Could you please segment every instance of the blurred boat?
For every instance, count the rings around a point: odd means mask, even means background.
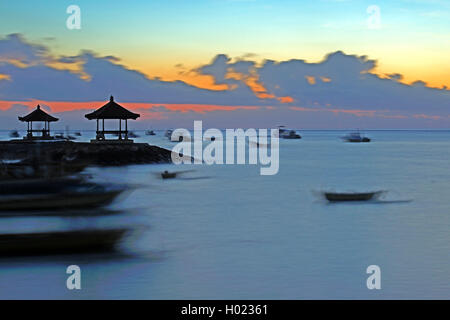
[[[301,139],[301,136],[294,130],[290,130],[286,132],[285,132],[282,134],[280,134],[280,138],[285,139]]]
[[[67,134],[65,135],[66,134],[57,133],[59,134],[55,134],[55,139],[70,141],[72,140],[76,140],[77,138],[71,135]]]
[[[114,250],[119,242],[130,230],[126,228],[114,228],[110,229],[92,229],[61,231],[0,234],[0,255],[6,256],[15,255],[54,254],[59,253],[63,254],[85,252],[107,251]]]
[[[164,179],[166,179],[175,178],[177,173],[175,172],[171,172],[165,171],[161,173],[161,177]]]
[[[145,133],[145,134],[150,136],[151,135],[156,135],[156,133],[152,130],[147,130]]]
[[[140,137],[140,136],[136,134],[132,131],[131,130],[128,134],[128,137],[131,138],[136,138]]]
[[[295,131],[297,130],[289,129],[285,128],[285,126],[279,126],[278,129],[279,134],[279,138],[286,139],[301,139],[301,136]]]
[[[78,131],[73,134],[76,136],[82,136],[81,132]]]
[[[89,217],[112,216],[117,216],[122,215],[125,213],[129,213],[119,210],[114,210],[106,208],[97,207],[95,208],[83,208],[65,209],[64,211],[54,210],[28,210],[22,211],[18,210],[4,211],[0,211],[0,218],[6,218],[31,217],[68,217],[66,218],[75,217]]]
[[[0,184],[0,211],[25,210],[56,210],[80,208],[94,208],[104,206],[109,204],[120,194],[127,189],[123,186],[108,186],[95,183],[87,182],[80,178],[62,178],[58,179],[36,179],[9,181],[5,181]]]
[[[170,172],[166,170],[164,172],[160,173],[155,173],[155,174],[163,179],[169,179],[176,178],[178,174],[179,175],[182,175],[186,173],[194,172],[196,170],[186,170]]]
[[[17,130],[14,130],[9,133],[9,137],[14,138],[18,138],[19,136],[19,134]]]
[[[3,161],[0,164],[0,181],[7,180],[34,178],[53,178],[62,177],[78,173],[84,170],[88,166],[88,162],[80,161],[77,158],[71,159],[64,157],[58,161],[53,161],[45,159],[37,159],[35,156],[30,158],[12,162],[7,162]]]
[[[171,139],[171,138],[173,131],[174,130],[169,129],[167,130],[166,131],[164,135],[166,138]]]
[[[327,200],[331,202],[357,201],[366,201],[371,200],[380,196],[383,192],[384,191],[375,191],[375,192],[353,193],[342,193],[328,192],[324,192],[324,195]]]
[[[369,142],[372,140],[369,138],[361,135],[359,131],[355,131],[357,132],[353,132],[343,137],[344,140],[348,142],[360,143],[361,142]]]

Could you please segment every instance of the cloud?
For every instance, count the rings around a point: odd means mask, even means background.
[[[306,125],[303,119],[309,119],[307,124],[325,128],[336,124],[336,117],[354,122],[354,127],[364,127],[358,124],[371,118],[369,123],[381,127],[394,123],[399,127],[421,124],[430,128],[432,120],[444,127],[449,127],[450,91],[445,88],[440,89],[428,87],[426,83],[419,80],[411,84],[402,83],[402,74],[393,73],[382,76],[373,73],[377,62],[365,56],[350,55],[340,51],[328,54],[321,62],[312,63],[297,59],[282,61],[265,60],[261,63],[252,60],[252,54],[244,58],[232,59],[224,54],[217,55],[209,62],[193,71],[213,78],[215,83],[224,85],[225,90],[208,90],[189,85],[181,81],[163,81],[146,75],[121,64],[120,58],[109,55],[103,56],[91,51],[82,51],[79,55],[67,57],[56,57],[44,45],[28,43],[22,35],[12,34],[0,40],[0,101],[12,101],[16,103],[28,101],[41,101],[53,108],[53,104],[66,102],[65,111],[69,109],[67,103],[95,102],[94,106],[113,94],[119,102],[132,105],[140,103],[164,106],[165,109],[147,111],[149,117],[180,121],[191,115],[221,113],[224,120],[233,117],[244,117],[233,123],[255,122],[247,117],[253,113],[261,123],[292,121]],[[236,108],[241,106],[259,107],[255,109]],[[181,63],[177,68],[185,70]],[[176,105],[185,106],[175,110]],[[215,109],[210,106],[223,106]]]
[[[42,62],[45,56],[49,54],[45,46],[30,43],[26,42],[23,36],[19,34],[10,34],[4,39],[0,41],[0,63],[5,62],[14,64],[23,67]]]

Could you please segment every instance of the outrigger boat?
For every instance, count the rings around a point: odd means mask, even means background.
[[[342,193],[328,192],[324,192],[324,195],[327,200],[331,202],[357,201],[367,201],[372,200],[379,197],[383,192],[384,191],[375,191],[375,192],[353,193]]]

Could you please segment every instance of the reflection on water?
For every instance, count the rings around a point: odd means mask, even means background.
[[[89,168],[84,172],[92,176],[90,182],[104,185],[121,184],[138,186],[125,197],[93,211],[103,210],[112,214],[72,214],[63,217],[46,214],[38,216],[14,216],[14,212],[8,211],[8,217],[1,218],[0,233],[34,233],[59,231],[125,228],[138,231],[123,236],[115,252],[25,257],[3,257],[0,261],[0,298],[9,298],[117,299],[124,298],[164,299],[207,298],[211,299],[242,298],[267,299],[356,298],[361,299],[384,298],[450,298],[450,245],[449,184],[450,132],[405,132],[379,131],[369,132],[373,142],[365,144],[348,144],[341,141],[342,132],[322,131],[303,131],[301,140],[281,140],[280,145],[280,172],[274,176],[260,176],[258,166],[198,166],[148,165],[102,168]],[[386,196],[375,201],[332,203],[319,199],[310,190],[360,191],[387,190]],[[75,292],[66,289],[66,266],[78,264],[82,271],[82,290]],[[378,291],[366,289],[366,267],[373,264],[379,265],[382,273],[382,289]],[[156,130],[157,136],[145,136],[135,139],[167,147],[175,145]],[[166,170],[170,172],[195,169],[175,179],[163,179],[157,176]]]

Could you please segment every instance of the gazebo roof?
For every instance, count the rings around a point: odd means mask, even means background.
[[[39,104],[34,111],[23,117],[18,117],[19,120],[25,122],[54,122],[60,120],[46,113],[45,111],[41,110],[41,108]]]
[[[85,115],[86,118],[90,120],[95,119],[123,119],[121,120],[130,119],[136,120],[141,115],[132,112],[121,106],[115,102],[112,95],[109,102],[100,108],[91,113]]]

